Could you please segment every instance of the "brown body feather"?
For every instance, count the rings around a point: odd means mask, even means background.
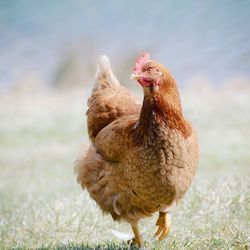
[[[93,92],[89,100],[89,109],[87,113],[88,121],[88,129],[90,137],[93,142],[86,155],[77,162],[76,169],[78,176],[78,181],[87,188],[90,195],[105,212],[110,213],[115,220],[123,219],[131,223],[135,223],[141,218],[146,217],[157,211],[163,211],[182,198],[190,185],[195,174],[198,158],[198,146],[196,136],[191,126],[183,117],[179,95],[175,81],[163,67],[165,82],[158,91],[148,87],[144,94],[144,99],[142,108],[136,101],[132,94],[120,86],[105,87]]]
[[[115,120],[126,115],[137,114],[140,110],[141,106],[132,93],[125,88],[121,86],[110,86],[95,90],[90,98],[89,97],[88,103],[89,109],[88,107],[87,115],[88,133],[91,140],[95,140],[94,139],[99,132],[99,131]]]

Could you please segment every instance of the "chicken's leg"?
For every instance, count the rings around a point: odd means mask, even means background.
[[[163,240],[168,234],[170,229],[171,223],[171,221],[170,216],[168,212],[159,212],[159,216],[157,221],[156,224],[158,227],[158,229],[156,233],[155,234],[156,237],[159,236],[159,240]]]
[[[138,223],[135,223],[131,224],[131,226],[135,237],[134,240],[135,238],[135,242],[140,248],[142,244],[142,239],[140,233],[138,225]]]

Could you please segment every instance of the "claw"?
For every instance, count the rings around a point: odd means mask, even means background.
[[[159,236],[163,228],[163,226],[161,225],[159,225],[158,229],[155,234],[155,237]]]
[[[158,227],[158,229],[156,233],[155,232],[155,237],[159,236],[159,241],[163,240],[168,234],[170,230],[171,222],[169,213],[164,213],[160,212],[159,217],[156,223],[156,224]]]
[[[170,230],[170,227],[166,227],[168,228],[164,228],[162,231],[162,233],[159,238],[159,241],[163,240],[168,234]]]

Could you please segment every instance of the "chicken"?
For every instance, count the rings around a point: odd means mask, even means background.
[[[138,57],[132,77],[142,86],[144,93],[144,99],[142,104],[136,99],[130,91],[122,87],[112,71],[108,58],[104,55],[99,62],[95,78],[95,83],[92,94],[88,101],[87,122],[89,135],[91,142],[87,153],[77,160],[75,168],[78,181],[82,186],[87,188],[90,195],[105,213],[109,213],[115,221],[123,220],[131,224],[134,235],[134,240],[138,246],[142,246],[142,239],[138,225],[139,220],[159,212],[159,216],[156,224],[159,228],[155,234],[161,240],[167,236],[170,228],[170,210],[184,195],[188,189],[196,172],[198,160],[198,145],[195,132],[190,123],[184,118],[176,82],[168,70],[161,64],[150,59],[147,52]]]

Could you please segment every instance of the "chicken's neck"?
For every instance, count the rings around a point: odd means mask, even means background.
[[[161,130],[165,128],[175,129],[181,132],[185,138],[189,136],[191,132],[188,124],[185,120],[183,116],[179,94],[176,84],[173,82],[172,84],[168,84],[167,87],[160,89],[156,91],[151,87],[144,89],[144,99],[137,127],[137,130],[140,135],[154,134]]]

